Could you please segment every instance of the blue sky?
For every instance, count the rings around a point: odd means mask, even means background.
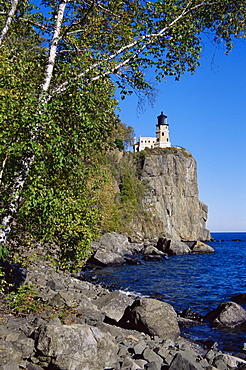
[[[159,92],[153,108],[146,103],[144,112],[139,112],[137,106],[138,98],[133,95],[120,102],[121,111],[119,115],[123,122],[134,127],[137,138],[141,136],[155,136],[155,126],[157,122],[157,117],[162,110],[168,117],[171,144],[182,146],[192,153],[197,162],[198,170],[198,176],[199,198],[209,206],[209,215],[207,226],[210,231],[246,231],[246,79],[246,40],[236,40],[234,50],[226,57],[222,46],[216,50],[209,42],[205,42],[201,60],[201,64],[194,75],[186,73],[178,82],[171,78],[157,86]]]

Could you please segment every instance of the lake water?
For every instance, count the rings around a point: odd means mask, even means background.
[[[246,293],[246,233],[212,233],[213,238],[217,241],[208,243],[213,247],[216,252],[212,254],[175,256],[161,262],[144,262],[144,264],[134,266],[126,265],[118,267],[100,269],[95,272],[99,280],[107,285],[113,285],[117,288],[145,296],[149,296],[154,293],[159,293],[163,295],[163,300],[173,306],[175,310],[182,311],[188,307],[199,314],[204,315],[217,307],[220,303],[228,301],[233,296],[242,293]],[[220,350],[236,353],[235,352],[242,350],[246,341],[246,332],[238,329],[230,330],[225,330],[211,329],[208,323],[199,326],[182,329],[182,334],[194,340],[206,340],[210,339],[218,342]]]

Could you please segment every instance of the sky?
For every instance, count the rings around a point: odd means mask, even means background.
[[[182,146],[192,153],[197,162],[199,199],[208,205],[209,211],[207,227],[211,232],[246,232],[246,40],[236,40],[234,49],[227,57],[222,47],[215,49],[209,42],[205,42],[199,67],[193,76],[187,72],[178,82],[171,78],[157,86],[158,94],[152,108],[146,101],[143,113],[138,108],[138,99],[136,95],[132,95],[119,103],[121,110],[120,115],[121,121],[134,128],[137,139],[141,136],[155,136],[155,126],[157,122],[157,116],[163,111],[168,118],[170,140],[172,145]]]

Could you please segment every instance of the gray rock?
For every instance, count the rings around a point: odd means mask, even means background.
[[[47,286],[51,289],[55,291],[65,290],[65,287],[58,281],[53,280],[49,280],[48,282],[47,280],[46,286]]]
[[[246,311],[241,306],[234,302],[228,302],[222,303],[214,310],[208,313],[205,317],[211,324],[212,327],[225,328],[233,328],[239,326],[243,324],[246,324]]]
[[[140,331],[142,331],[150,335],[156,335],[162,338],[167,339],[165,338],[176,339],[180,333],[177,319],[177,315],[172,306],[167,303],[158,300],[147,298],[142,298],[135,301],[130,309],[130,320],[135,328]]]
[[[82,312],[82,319],[83,319],[85,324],[92,325],[94,326],[98,324],[98,322],[103,322],[105,318],[105,315],[101,312],[98,310],[88,309],[80,311]]]
[[[192,253],[214,253],[214,249],[210,246],[200,241],[197,241],[191,249],[192,251]]]
[[[72,297],[72,295],[66,292],[61,291],[56,293],[55,293],[53,297],[49,300],[49,304],[53,306],[59,307],[60,306],[71,306],[73,302]]]
[[[102,247],[98,250],[97,250],[93,257],[88,261],[89,263],[91,262],[94,264],[102,266],[119,265],[120,265],[124,264],[125,260],[123,256],[124,255],[119,255],[118,253],[111,251],[104,247]]]
[[[203,370],[203,368],[197,363],[191,359],[186,357],[181,353],[177,353],[174,357],[170,365],[169,370]]]
[[[216,358],[213,362],[213,366],[217,369],[222,370],[228,370],[227,364],[220,358]]]
[[[98,328],[85,325],[58,325],[47,324],[49,325],[39,327],[37,334],[37,350],[44,356],[54,365],[69,370],[80,370],[103,369],[106,367],[113,367],[117,360],[118,346],[113,341],[111,334],[101,332]]]
[[[179,241],[173,240],[169,240],[167,243],[165,251],[169,256],[180,255],[188,254],[192,252],[191,251],[189,247],[186,243]]]
[[[217,354],[217,351],[215,351],[212,349],[210,349],[205,355],[205,357],[209,363],[210,364],[212,364],[214,359]]]
[[[141,370],[141,369],[137,363],[131,358],[130,357],[126,357],[123,362],[121,368],[121,370]]]
[[[103,296],[100,297],[94,302],[103,314],[104,314],[109,318],[118,322],[123,316],[127,307],[132,305],[134,299],[130,297],[125,294],[118,291],[114,291],[112,292],[108,292]]]
[[[136,361],[135,359],[135,363],[139,366],[140,369],[146,369],[147,363],[148,362],[142,359],[138,359]]]
[[[112,233],[107,233],[101,236],[96,246],[96,251],[93,256],[89,259],[88,263],[98,264],[102,266],[113,265],[119,265],[125,262],[124,255],[131,255],[138,252],[142,249],[142,245],[138,244],[133,244],[129,242],[128,237],[114,232]],[[94,246],[95,249],[95,243]]]
[[[28,365],[27,363],[26,369],[29,370],[41,370],[43,369],[39,366],[35,364],[29,363]]]
[[[132,233],[142,239],[147,238],[154,238],[161,234],[169,238],[177,240],[210,240],[211,236],[208,230],[206,230],[207,211],[207,206],[203,203],[199,201],[198,195],[197,172],[196,160],[186,151],[177,149],[177,154],[166,153],[165,150],[152,151],[146,152],[144,159],[143,157],[140,179],[148,184],[148,190],[142,202],[144,209],[148,211],[149,215],[148,219],[140,215],[137,216],[130,226]]]
[[[210,234],[209,230],[206,229],[206,225],[208,214],[208,206],[201,201],[199,201],[199,215],[200,227],[200,231],[199,240],[204,241],[210,241],[211,239],[211,234]]]
[[[149,362],[150,363],[155,363],[156,369],[160,369],[163,363],[163,361],[161,357],[152,350],[150,348],[146,348],[143,353],[143,358]]]
[[[159,348],[157,352],[159,356],[161,356],[163,358],[163,362],[166,364],[170,365],[171,362],[173,358],[173,356],[169,349],[163,348]]]
[[[20,350],[22,354],[22,358],[26,359],[32,356],[34,352],[34,340],[25,336],[21,334],[20,335],[19,339],[15,342],[16,347]]]
[[[164,255],[166,254],[162,251],[158,249],[152,245],[145,247],[143,253],[143,254],[148,255]]]
[[[231,369],[238,368],[238,365],[241,364],[246,364],[246,361],[240,358],[233,356],[229,354],[224,353],[220,353],[214,358],[213,362],[213,366],[219,368],[223,366],[226,366],[226,369]]]
[[[19,370],[19,366],[17,362],[14,360],[12,359],[10,360],[5,364],[2,366],[0,366],[0,370]]]
[[[3,339],[0,339],[0,366],[6,365],[8,363],[12,360],[16,360],[18,362],[21,358],[22,360],[22,352],[13,344],[15,343],[8,342]]]
[[[147,370],[161,370],[160,366],[159,366],[153,361],[149,363],[148,362],[146,366],[145,366]]]
[[[134,350],[135,354],[141,355],[146,348],[147,346],[145,341],[141,341],[134,346]]]

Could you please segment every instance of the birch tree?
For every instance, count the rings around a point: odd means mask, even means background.
[[[199,59],[202,48],[202,38],[204,34],[214,43],[223,43],[226,52],[232,50],[233,37],[245,37],[245,0],[241,1],[220,0],[160,1],[116,0],[112,1],[100,0],[95,1],[87,0],[42,0],[41,5],[41,12],[33,8],[28,0],[19,3],[15,0],[0,3],[0,51],[3,55],[8,49],[10,59],[19,52],[17,45],[20,38],[27,41],[30,34],[36,41],[32,48],[36,53],[36,73],[30,73],[30,86],[34,86],[31,78],[35,79],[36,90],[30,89],[28,93],[32,104],[26,117],[31,120],[29,134],[24,136],[22,154],[17,156],[19,163],[15,167],[11,176],[5,173],[8,154],[2,153],[1,179],[8,186],[9,202],[2,212],[1,231],[0,241],[3,249],[10,232],[12,223],[20,204],[23,190],[38,152],[48,119],[55,102],[66,105],[66,101],[62,100],[66,94],[83,92],[89,95],[92,84],[102,80],[107,84],[110,78],[118,87],[123,97],[134,92],[151,96],[152,86],[145,77],[149,68],[153,70],[158,82],[169,76],[179,79],[185,71],[194,72],[199,64]],[[51,17],[47,17],[43,9],[51,11]],[[11,141],[15,142],[16,136],[12,135]],[[10,90],[7,94],[13,94]],[[28,146],[26,142],[28,136]]]

